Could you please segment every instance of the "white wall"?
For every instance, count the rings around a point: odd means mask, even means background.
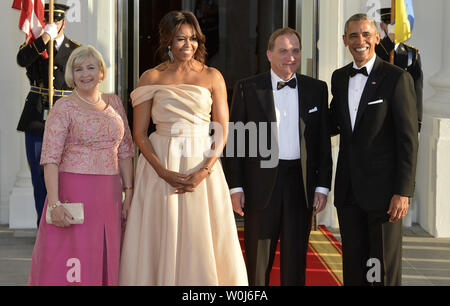
[[[78,10],[70,10],[67,15],[68,25],[66,32],[68,37],[77,42],[84,45],[92,45],[103,55],[107,68],[107,78],[102,84],[100,89],[105,92],[113,92],[115,89],[115,76],[116,72],[115,63],[117,42],[116,41],[116,0],[60,0],[61,3],[66,2],[69,6],[74,5]]]
[[[431,1],[413,0],[413,2],[415,13],[415,23],[412,36],[406,43],[414,46],[419,49],[421,56],[423,72],[424,72],[424,102],[436,93],[429,83],[430,78],[440,70],[442,62],[442,56],[443,44],[442,40],[443,34],[443,16],[442,12],[443,2],[449,0],[435,0]]]
[[[20,159],[25,158],[24,151],[24,135],[16,131],[18,120],[25,101],[27,88],[27,80],[25,74],[25,70],[19,67],[16,63],[16,56],[20,45],[24,42],[25,36],[18,28],[19,16],[19,11],[11,8],[12,1],[0,1],[0,27],[3,29],[0,32],[0,40],[4,43],[0,51],[0,60],[1,64],[0,75],[0,101],[1,105],[0,120],[0,224],[8,223],[9,208],[8,205],[10,192],[16,180],[20,167]]]

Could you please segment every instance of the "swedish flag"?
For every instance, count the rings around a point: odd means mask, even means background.
[[[395,42],[398,43],[405,41],[410,38],[414,24],[414,12],[412,2],[412,0],[395,0]]]

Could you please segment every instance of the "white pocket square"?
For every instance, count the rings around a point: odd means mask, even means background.
[[[312,108],[314,109],[310,109],[308,113],[310,113],[317,112],[318,111],[317,107]]]
[[[383,103],[383,99],[378,100],[374,101],[368,103],[368,105],[372,105],[376,104]]]

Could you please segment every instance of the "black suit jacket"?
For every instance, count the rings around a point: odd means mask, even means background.
[[[368,211],[387,211],[392,197],[395,194],[411,197],[413,195],[418,145],[416,99],[413,82],[410,74],[399,68],[384,61],[377,57],[372,71],[368,79],[361,98],[357,114],[354,130],[352,132],[348,103],[348,96],[349,76],[352,63],[334,72],[332,78],[332,101],[330,107],[330,116],[332,135],[340,133],[340,147],[335,182],[335,203],[337,207],[344,205],[349,186],[351,187],[354,195],[362,208]],[[378,100],[382,103],[370,103]]]
[[[421,58],[418,49],[404,43],[400,43],[399,46],[395,52],[394,59],[394,64],[410,73],[414,81],[414,86],[416,95],[419,133],[422,124],[423,106],[423,73],[421,65]],[[387,36],[375,47],[376,54],[385,61],[389,62],[390,58],[390,52],[395,49],[395,44]]]
[[[41,53],[48,49],[48,45],[44,44],[42,37],[38,37],[33,43],[22,45],[17,55],[17,62],[19,66],[26,68],[28,78],[31,86],[35,86],[48,88],[48,76],[49,60],[42,57]],[[17,130],[21,131],[25,131],[39,136],[43,136],[44,126],[43,114],[45,109],[48,109],[48,98],[37,93],[29,92],[24,107],[21,117],[18,124]],[[79,45],[66,37],[57,52],[55,47],[54,60],[54,88],[57,90],[70,90],[65,81],[65,74],[66,64],[70,55]],[[59,99],[55,95],[54,99],[55,103]]]
[[[278,161],[278,134],[276,126],[276,117],[270,71],[256,76],[239,81],[235,85],[230,115],[230,123],[240,122],[256,127],[257,134],[246,133],[244,141],[240,145],[245,144],[245,156],[237,157],[236,149],[238,140],[235,133],[230,129],[226,152],[231,151],[228,146],[234,144],[233,157],[228,154],[224,160],[225,175],[230,188],[243,187],[245,193],[246,207],[261,209],[268,205],[275,183],[278,167],[267,168],[261,167],[261,163],[270,159],[260,147],[274,149],[276,161]],[[332,166],[330,138],[328,134],[329,128],[327,119],[328,91],[326,83],[306,76],[297,74],[299,97],[299,127],[302,173],[298,176],[302,175],[305,189],[307,205],[311,208],[316,187],[320,186],[330,188]],[[248,146],[252,143],[258,147],[256,154],[252,154]],[[263,138],[265,126],[267,130],[267,136]]]

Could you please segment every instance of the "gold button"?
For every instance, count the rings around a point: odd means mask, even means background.
[[[59,68],[56,66],[54,66],[54,70],[57,70]]]

